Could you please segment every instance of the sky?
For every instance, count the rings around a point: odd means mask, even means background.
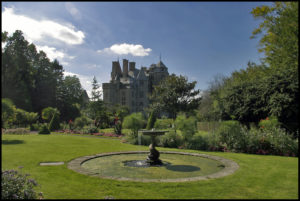
[[[255,7],[263,5],[272,5],[272,2],[5,2],[1,1],[2,20],[1,31],[7,31],[10,35],[16,30],[21,30],[24,34],[25,39],[35,44],[38,50],[43,50],[51,60],[57,59],[64,68],[64,75],[76,75],[80,80],[82,86],[90,95],[92,87],[91,85],[94,75],[100,85],[109,82],[112,68],[112,61],[120,60],[121,66],[123,58],[136,62],[136,68],[143,66],[149,67],[152,63],[158,63],[161,55],[161,60],[168,68],[170,74],[182,75],[187,77],[189,82],[197,81],[196,89],[207,90],[210,82],[218,75],[230,76],[232,72],[246,68],[249,61],[259,63],[263,55],[257,51],[260,38],[250,39],[253,30],[258,27],[261,21],[253,18],[251,11]]]

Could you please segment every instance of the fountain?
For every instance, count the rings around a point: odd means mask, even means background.
[[[163,164],[161,160],[159,159],[160,153],[155,148],[156,144],[155,141],[155,137],[161,135],[165,135],[163,134],[169,131],[158,131],[154,129],[151,130],[142,130],[138,131],[145,135],[151,136],[151,144],[149,146],[150,152],[147,158],[146,163],[147,163],[151,166],[152,165],[161,165]]]
[[[202,180],[222,177],[234,173],[239,167],[235,162],[221,157],[211,155],[196,153],[191,153],[168,151],[162,151],[160,152],[155,148],[156,144],[155,140],[156,136],[164,135],[167,131],[153,130],[141,130],[138,132],[151,137],[151,143],[149,146],[149,151],[130,151],[102,153],[91,156],[83,156],[73,160],[68,163],[68,168],[80,173],[93,176],[110,179],[114,179],[124,181],[155,182],[181,182]],[[161,153],[164,161],[159,159]]]

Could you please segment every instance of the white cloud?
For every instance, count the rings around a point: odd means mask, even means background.
[[[63,52],[56,49],[55,47],[43,46],[36,45],[37,50],[40,51],[41,51],[41,50],[45,52],[48,58],[52,61],[55,59],[56,59],[63,63],[63,62],[67,64],[68,66],[68,62],[62,60],[65,59],[73,59],[76,57],[74,56],[70,56]]]
[[[50,37],[63,42],[67,44],[72,45],[83,44],[85,35],[82,31],[76,31],[73,25],[65,25],[49,20],[38,20],[22,15],[15,13],[13,8],[4,8],[4,12],[2,12],[2,30],[7,32],[12,33],[17,29],[22,31],[30,43],[31,42],[35,42],[43,39],[46,37]]]
[[[76,9],[75,5],[70,2],[66,2],[65,5],[66,10],[70,13],[73,17],[74,18],[78,20],[79,19],[81,19],[81,14],[77,8]]]
[[[142,45],[138,44],[130,44],[125,43],[121,44],[115,44],[108,48],[104,48],[103,50],[98,50],[97,52],[101,54],[102,53],[112,53],[120,55],[124,55],[131,54],[134,56],[148,56],[149,54],[152,50],[149,48],[145,49]]]
[[[37,50],[40,51],[42,50],[43,51],[46,53],[48,58],[52,61],[55,59],[59,60],[60,59],[64,58],[66,55],[62,52],[55,49],[57,48],[46,46],[42,46],[36,45]]]

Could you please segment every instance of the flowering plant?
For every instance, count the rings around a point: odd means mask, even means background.
[[[69,129],[72,130],[73,130],[73,128],[74,124],[72,120],[70,118],[69,123]]]
[[[1,199],[35,199],[39,196],[40,200],[43,196],[42,192],[41,192],[37,194],[33,189],[33,187],[38,185],[36,181],[33,179],[27,179],[27,176],[29,176],[29,174],[24,175],[15,170],[3,170],[2,173],[1,188],[2,186],[1,195]],[[23,167],[18,167],[21,168]]]

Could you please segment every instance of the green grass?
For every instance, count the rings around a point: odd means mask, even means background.
[[[234,174],[221,178],[202,181],[187,182],[179,183],[144,183],[129,181],[120,181],[105,179],[83,175],[73,171],[67,168],[67,163],[72,160],[81,156],[92,155],[99,153],[123,151],[148,150],[148,146],[138,146],[122,143],[118,140],[113,140],[105,138],[53,134],[49,135],[43,135],[32,134],[28,135],[2,135],[2,170],[9,169],[18,169],[19,166],[23,166],[22,172],[31,174],[30,178],[33,178],[41,185],[35,190],[42,191],[46,199],[102,199],[108,196],[112,196],[117,199],[187,199],[257,199],[298,199],[298,158],[293,157],[267,156],[233,153],[209,152],[204,152],[191,150],[169,149],[157,147],[158,150],[180,151],[210,154],[230,159],[238,163],[240,167]],[[56,166],[39,166],[39,162],[50,162],[53,161],[64,161],[66,165]]]

